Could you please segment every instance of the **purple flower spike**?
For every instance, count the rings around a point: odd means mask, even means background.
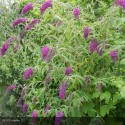
[[[69,66],[68,66],[65,71],[65,75],[67,75],[67,76],[71,74],[72,72],[72,68]]]
[[[22,112],[25,113],[26,112],[28,108],[28,104],[26,103],[25,102],[22,108]]]
[[[97,48],[98,44],[97,40],[93,39],[90,43],[90,52],[93,53]]]
[[[118,59],[118,55],[116,51],[114,50],[113,49],[110,53],[110,56],[114,62],[115,64]]]
[[[125,8],[125,0],[115,0],[114,4],[121,6],[124,10]]]
[[[74,8],[73,12],[74,14],[75,19],[78,19],[79,18],[80,10],[79,8]]]
[[[36,110],[32,110],[34,111],[32,113],[33,125],[36,125],[38,116],[38,114]]]
[[[47,46],[44,46],[42,49],[42,59],[45,60],[48,55],[48,54],[50,50],[51,49]]]
[[[21,14],[23,15],[29,11],[29,10],[33,9],[33,7],[32,3],[27,3],[29,4],[26,4],[22,10]]]
[[[88,36],[90,32],[90,31],[89,27],[85,27],[84,30],[84,38],[86,39]]]
[[[13,26],[14,28],[21,23],[27,23],[25,22],[29,19],[25,18],[19,18],[13,21]]]
[[[40,19],[33,19],[25,28],[26,30],[30,30],[38,23],[40,23]]]
[[[55,123],[55,125],[60,125],[62,121],[63,116],[64,118],[64,113],[60,111],[59,110],[56,114]]]
[[[59,88],[59,96],[63,101],[65,99],[66,95],[66,90],[68,86],[67,81],[66,83],[62,83]]]
[[[3,56],[4,56],[6,52],[9,48],[10,46],[10,42],[5,42],[3,46],[1,47],[0,51],[0,55]]]
[[[45,12],[47,8],[52,7],[52,0],[48,0],[46,1],[42,4],[42,5],[40,9],[41,14],[45,14],[43,13]]]
[[[24,74],[24,80],[27,80],[33,73],[33,67],[32,69],[31,67],[27,69]]]

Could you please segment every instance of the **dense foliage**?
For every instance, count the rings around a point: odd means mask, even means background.
[[[44,12],[42,7],[40,6],[44,4],[44,1],[38,0],[25,0],[22,2],[18,2],[14,4],[2,14],[0,16],[1,31],[0,35],[1,39],[0,44],[2,49],[3,46],[8,50],[4,54],[0,56],[0,86],[8,89],[3,92],[3,99],[2,97],[0,107],[6,107],[4,108],[0,108],[0,115],[10,116],[14,115],[18,116],[37,117],[56,117],[59,111],[62,117],[84,117],[125,117],[125,81],[125,38],[124,34],[125,30],[125,23],[124,10],[122,7],[115,5],[112,0],[102,1],[93,0],[89,1],[75,0],[71,1],[55,0],[52,2],[48,0],[51,3]],[[22,17],[28,19],[19,25],[16,24],[19,20],[15,24],[13,28],[13,21]],[[28,2],[32,2],[33,8],[31,6],[28,12],[25,10],[21,11]],[[96,124],[97,120],[101,124],[106,124],[101,118],[90,121],[92,125]],[[73,124],[71,120],[63,120],[62,124]],[[11,108],[12,113],[5,113],[5,109]],[[75,17],[75,12],[80,13],[76,19]],[[4,44],[8,39],[10,46]],[[114,125],[119,123],[115,122]],[[41,7],[41,13],[39,12]],[[80,10],[73,10],[78,9]]]

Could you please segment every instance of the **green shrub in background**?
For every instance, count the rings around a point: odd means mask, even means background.
[[[33,0],[28,2],[32,2],[34,7],[33,9],[28,12],[25,16],[29,21],[26,25],[34,18],[40,18],[40,23],[36,24],[34,28],[28,31],[22,40],[22,45],[17,41],[11,42],[10,48],[7,50],[6,55],[0,57],[0,85],[7,85],[16,84],[17,86],[13,93],[9,95],[9,99],[4,103],[12,107],[17,116],[24,116],[21,108],[17,107],[17,101],[22,95],[22,91],[25,85],[29,85],[23,98],[22,104],[27,103],[28,105],[27,113],[24,115],[31,117],[34,109],[36,109],[40,117],[54,117],[58,111],[64,112],[64,117],[105,117],[103,116],[112,117],[124,117],[125,103],[124,99],[125,97],[124,93],[125,89],[124,83],[125,67],[124,61],[125,51],[124,30],[125,21],[123,9],[117,6],[112,6],[112,0],[109,8],[109,1],[91,1],[90,3],[80,1],[64,2],[55,0],[53,3],[53,7],[48,9],[42,16],[40,13],[40,8],[43,1],[37,1]],[[13,29],[12,26],[12,21],[21,16],[20,14],[23,7],[28,1],[23,1],[22,3],[17,3],[12,7],[17,9],[10,10],[12,19],[8,20],[7,16],[1,16],[1,19],[8,21],[5,26],[3,30],[2,42],[0,42],[1,47],[8,37],[15,35],[19,35],[24,28],[25,24],[20,25]],[[102,55],[100,56],[95,52],[91,54],[89,48],[90,42],[94,37],[102,47]],[[50,55],[53,58],[47,62],[41,58],[41,50],[45,45],[54,50],[54,54]],[[61,84],[67,81],[68,86],[66,90],[66,97],[64,101],[59,98],[59,89]],[[33,74],[28,80],[24,80],[24,73],[28,67],[33,67]],[[113,62],[110,56],[110,51],[114,50],[118,52],[118,59],[117,64]],[[76,6],[80,8],[80,16],[78,20],[74,19],[73,10]],[[90,33],[88,38],[84,39],[83,29],[87,26],[90,28]],[[72,67],[72,73],[68,76],[65,75],[65,70],[67,66]],[[16,54],[13,52],[15,44],[20,46]],[[46,105],[51,107],[46,115],[44,112]],[[100,120],[101,124],[103,124],[103,119],[98,119],[94,121]],[[96,2],[98,3],[98,9],[94,5]],[[3,32],[9,32],[7,36]],[[6,115],[2,110],[0,113]],[[34,98],[36,99],[35,103],[33,103]],[[62,124],[65,124],[65,119]],[[103,6],[105,10],[102,10]],[[72,124],[71,122],[66,124]],[[102,18],[98,17],[102,16]]]

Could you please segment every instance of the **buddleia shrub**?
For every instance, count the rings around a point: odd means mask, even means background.
[[[29,20],[22,25],[22,21],[15,25],[15,31],[19,31],[9,36],[14,35],[19,32],[14,39],[9,39],[1,44],[1,55],[0,59],[1,69],[1,83],[9,85],[7,89],[6,94],[14,91],[17,104],[15,103],[19,116],[33,117],[33,122],[35,125],[37,117],[57,117],[51,120],[63,124],[72,124],[73,121],[67,119],[61,120],[62,117],[103,117],[105,116],[110,117],[119,116],[123,117],[122,109],[124,111],[124,93],[125,89],[124,82],[124,76],[125,72],[124,65],[125,48],[124,41],[124,11],[121,5],[113,4],[105,13],[101,18],[97,19],[97,17],[88,11],[87,8],[83,8],[79,5],[75,5],[70,3],[66,3],[59,1],[53,1],[49,0],[45,2],[41,1],[30,1],[34,7],[32,9],[27,1],[19,4],[21,5],[20,12],[20,18],[26,18]],[[102,124],[104,123],[103,119],[99,118],[88,121],[94,124],[98,122]],[[78,124],[79,120],[77,119],[73,124]],[[33,14],[34,12],[38,13],[38,17]],[[21,14],[23,8],[26,13]],[[42,120],[37,122],[39,123],[43,121]],[[36,11],[33,9],[37,7]],[[14,47],[18,45],[18,48]]]

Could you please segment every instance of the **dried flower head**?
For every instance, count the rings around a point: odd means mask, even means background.
[[[45,109],[44,107],[44,114],[47,114],[51,107],[49,105],[46,105]]]
[[[11,84],[13,85],[9,85],[6,91],[6,93],[8,93],[16,88],[16,84]]]
[[[98,41],[95,39],[93,39],[90,43],[90,52],[92,53],[96,50],[98,45]]]
[[[102,54],[102,46],[100,45],[98,45],[96,49],[97,52],[100,57]]]
[[[22,103],[23,97],[20,97],[17,102],[17,107],[22,107]]]
[[[19,45],[15,45],[17,46],[14,46],[14,53],[16,53],[19,47]]]
[[[118,59],[118,55],[116,51],[115,50],[111,50],[113,51],[110,51],[110,56],[114,62],[115,64]]]
[[[87,25],[84,29],[84,38],[86,39],[88,36],[90,32],[90,29]]]
[[[91,77],[87,76],[85,78],[85,84],[87,88],[90,82],[90,78]]]
[[[56,52],[56,50],[54,49],[50,49],[49,52],[46,57],[46,62],[49,63],[52,59],[54,56]]]
[[[102,86],[103,88],[102,83],[98,83],[97,86],[97,88],[100,96],[102,89]]]

